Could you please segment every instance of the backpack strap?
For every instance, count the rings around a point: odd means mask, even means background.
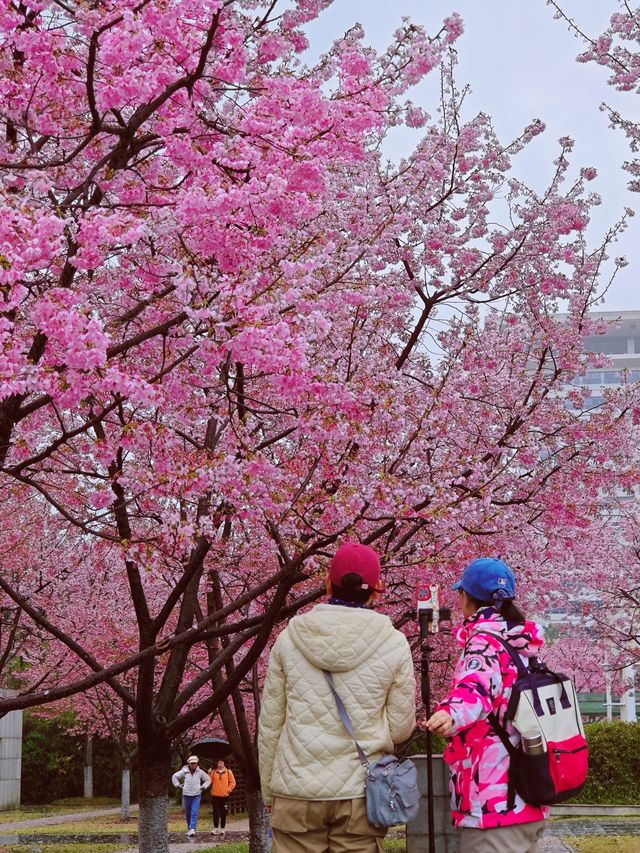
[[[498,641],[509,654],[518,671],[520,676],[529,674],[530,668],[523,663],[522,659],[515,649],[505,640],[497,634],[490,632],[475,632],[472,636],[472,638],[479,635],[490,637]]]
[[[509,757],[510,762],[514,762],[519,752],[519,748],[512,744],[505,726],[499,720],[497,715],[492,710],[487,716],[487,720],[504,747]],[[517,669],[519,677],[530,675],[530,670],[523,662],[519,654],[512,648],[510,644],[494,633],[490,632],[475,632],[470,639],[478,635],[482,635],[496,639],[507,651]],[[507,810],[512,811],[515,807],[516,792],[513,773],[509,772],[508,776],[507,789]]]
[[[523,663],[522,659],[515,649],[505,640],[500,636],[491,632],[475,632],[473,636],[482,635],[491,637],[498,641],[505,649],[509,654],[517,669],[519,677],[528,677],[531,687],[534,709],[537,716],[543,716],[544,713],[538,691],[537,684],[537,666],[528,666]],[[565,708],[565,701],[568,701],[563,683],[562,688],[561,704]]]
[[[510,761],[514,761],[519,752],[518,748],[512,744],[506,729],[499,721],[496,714],[490,712],[487,718],[492,727],[508,753]],[[513,773],[508,773],[507,796],[507,809],[511,811],[515,808],[515,798],[516,794],[515,787],[513,780]]]

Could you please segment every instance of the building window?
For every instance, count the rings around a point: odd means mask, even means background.
[[[610,336],[606,336],[590,336],[585,339],[585,351],[589,352],[615,354],[622,354],[628,352],[627,337]],[[636,352],[640,351],[636,348]]]

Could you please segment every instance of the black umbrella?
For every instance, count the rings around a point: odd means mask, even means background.
[[[228,755],[232,751],[229,742],[222,738],[211,737],[207,738],[203,738],[191,744],[189,748],[191,754],[196,754],[200,758],[204,757],[214,761],[221,759]]]

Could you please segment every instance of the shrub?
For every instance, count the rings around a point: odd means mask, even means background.
[[[55,799],[82,797],[84,786],[85,737],[69,734],[75,722],[73,713],[64,713],[52,719],[26,712],[23,719],[22,777],[21,802],[32,804],[50,803]],[[121,772],[117,751],[112,743],[95,738],[93,745],[93,787],[95,796],[107,796],[120,800]],[[136,797],[134,772],[132,778],[132,800]]]
[[[597,722],[588,724],[585,728],[590,751],[590,765],[586,786],[580,794],[572,802],[631,805],[640,804],[640,724],[620,722]]]
[[[585,729],[590,751],[590,763],[587,783],[580,794],[570,802],[583,803],[633,805],[640,804],[640,724],[620,722],[597,722],[585,724]],[[426,754],[426,736],[424,732],[416,731],[410,740],[401,746],[397,753],[402,757],[414,754]],[[433,737],[433,749],[434,755],[443,752],[446,743],[444,738]]]
[[[83,790],[83,745],[82,738],[70,736],[67,732],[73,721],[72,714],[63,714],[52,720],[25,713],[23,721],[22,770],[22,784],[21,799],[23,803],[38,804],[51,802],[54,798],[82,796]]]

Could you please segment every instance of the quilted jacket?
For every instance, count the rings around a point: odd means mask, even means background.
[[[364,797],[364,770],[358,759],[354,743],[344,728],[322,669],[334,673],[334,684],[348,711],[359,743],[372,761],[392,751],[394,744],[407,739],[415,728],[415,680],[410,650],[405,636],[395,629],[388,617],[372,610],[320,603],[308,613],[294,617],[275,642],[270,654],[259,721],[259,748],[261,783],[264,800],[268,805],[274,796],[314,800],[350,799]]]
[[[451,810],[456,825],[483,829],[538,821],[548,817],[549,808],[529,805],[516,795],[514,809],[507,808],[509,755],[487,719],[488,714],[493,711],[506,728],[514,746],[519,742],[519,735],[504,715],[518,673],[507,650],[492,635],[500,635],[525,659],[537,655],[543,644],[542,630],[535,622],[527,621],[524,625],[509,623],[491,606],[480,610],[464,622],[457,634],[458,641],[465,649],[455,669],[453,686],[447,698],[436,706],[451,715],[455,724],[443,759],[449,764],[451,773]]]

